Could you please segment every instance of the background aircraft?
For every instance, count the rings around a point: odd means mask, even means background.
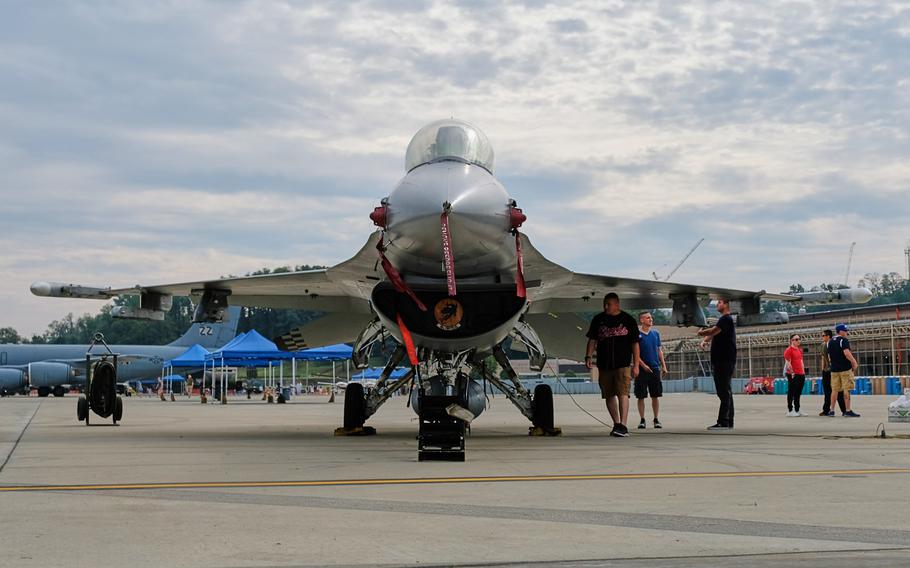
[[[398,343],[377,383],[367,391],[358,383],[347,384],[344,408],[344,429],[355,431],[400,387],[416,379],[421,428],[432,423],[440,454],[460,443],[463,458],[463,423],[441,425],[447,415],[470,421],[485,409],[485,397],[478,376],[496,385],[539,431],[554,433],[552,392],[546,384],[537,386],[533,395],[523,387],[502,346],[510,338],[528,351],[533,371],[546,365],[547,352],[560,358],[581,359],[587,322],[576,313],[600,311],[605,293],[618,292],[624,309],[671,308],[673,323],[683,326],[706,326],[702,305],[711,297],[732,299],[739,324],[786,322],[786,313],[761,313],[760,300],[801,301],[799,296],[598,275],[575,273],[545,258],[519,230],[527,217],[495,177],[493,149],[485,134],[469,123],[454,119],[434,122],[417,131],[406,150],[404,178],[369,216],[378,228],[354,257],[329,269],[116,289],[43,282],[32,284],[32,293],[42,296],[106,299],[122,295],[140,295],[141,309],[119,314],[130,317],[155,317],[169,305],[173,296],[193,296],[197,301],[195,321],[219,321],[227,305],[320,310],[329,314],[292,334],[302,346],[354,341],[354,364],[364,368],[374,343],[390,335]],[[406,357],[413,369],[400,379],[390,379],[391,371]],[[839,291],[851,301],[866,301],[872,296],[867,290]],[[484,360],[492,355],[505,374],[493,373]],[[420,459],[433,457],[421,433]]]
[[[56,396],[63,396],[66,390],[63,385],[78,385],[84,382],[86,345],[34,344],[0,344],[0,393],[27,392],[29,388],[36,388],[40,396],[47,396],[52,393]],[[194,323],[180,338],[164,346],[111,345],[111,349],[120,355],[118,366],[118,382],[158,377],[161,373],[162,363],[181,354],[189,347],[197,343],[206,348],[213,349],[222,346],[235,336],[241,315],[241,307],[231,307],[221,323]],[[101,354],[103,348],[95,350]]]

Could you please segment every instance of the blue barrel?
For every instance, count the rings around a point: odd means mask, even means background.
[[[785,395],[787,393],[788,385],[787,379],[783,378],[775,378],[773,386],[774,394],[780,395],[783,394]]]
[[[811,380],[806,380],[805,379],[801,395],[802,394],[811,394],[812,384]]]
[[[886,395],[900,395],[902,391],[901,385],[899,377],[895,377],[886,377]]]
[[[856,377],[855,382],[854,389],[851,390],[851,394],[864,395],[871,394],[871,380],[867,377]]]

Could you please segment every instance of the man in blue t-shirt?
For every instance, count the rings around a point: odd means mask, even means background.
[[[639,374],[634,381],[634,391],[640,417],[639,429],[646,429],[645,408],[644,399],[650,396],[652,409],[654,417],[653,422],[654,428],[659,429],[663,427],[659,419],[659,399],[662,395],[661,373],[667,370],[659,332],[653,328],[653,315],[646,311],[639,314],[639,334],[640,356],[641,360]]]
[[[828,341],[827,346],[831,370],[831,385],[832,391],[828,416],[835,416],[833,409],[839,392],[842,391],[846,410],[843,415],[847,417],[860,417],[851,408],[850,390],[854,388],[854,374],[858,367],[858,363],[852,354],[847,336],[850,328],[845,324],[840,322],[835,329],[836,337]]]

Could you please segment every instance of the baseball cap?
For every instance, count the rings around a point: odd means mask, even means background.
[[[843,323],[841,323],[836,325],[835,329],[836,333],[838,333],[842,331],[849,331],[849,329],[847,325]]]

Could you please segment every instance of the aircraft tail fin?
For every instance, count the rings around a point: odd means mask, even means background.
[[[235,306],[228,306],[226,321],[219,323],[195,323],[179,338],[168,346],[181,347],[189,347],[195,344],[211,349],[221,347],[236,336],[238,326],[241,316],[241,307]]]

